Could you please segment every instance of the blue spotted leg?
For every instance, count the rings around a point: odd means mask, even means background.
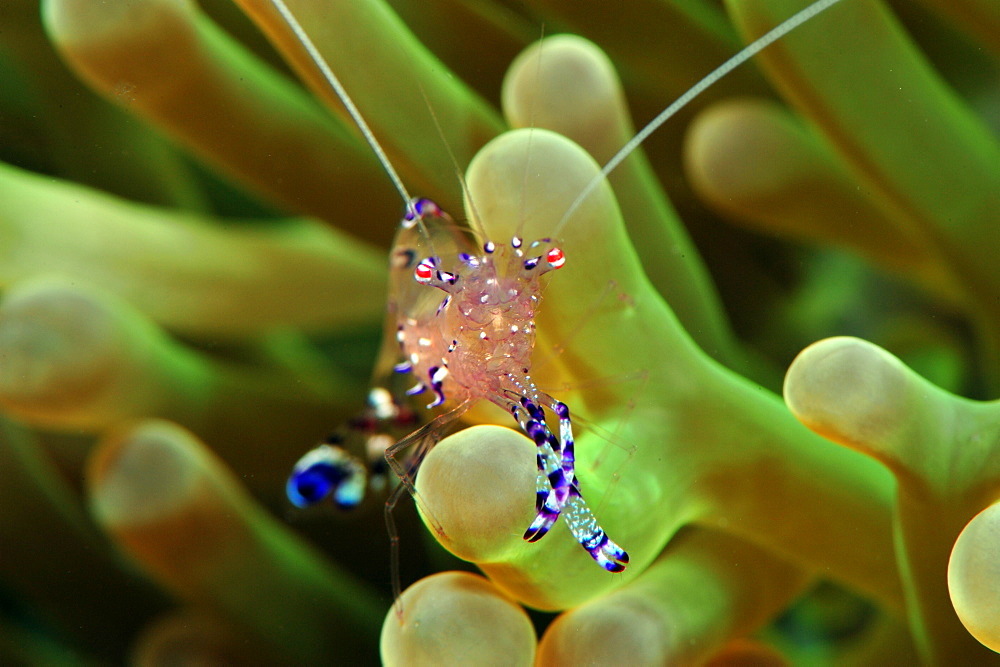
[[[609,538],[598,522],[582,497],[578,480],[574,480],[564,509],[565,519],[571,533],[578,542],[602,568],[609,572],[616,573],[624,571],[629,561],[628,553]]]
[[[390,541],[390,564],[394,598],[397,603],[397,613],[401,610],[399,603],[401,596],[399,556],[399,536],[393,516],[393,510],[404,492],[408,491],[420,507],[425,517],[439,536],[445,536],[445,532],[430,510],[422,504],[414,484],[415,476],[423,459],[430,450],[445,434],[449,428],[471,407],[472,401],[466,400],[439,416],[405,438],[387,448],[384,453],[385,460],[401,482],[391,493],[384,506],[384,517]],[[406,462],[399,460],[398,455],[412,446],[414,451]]]
[[[367,471],[361,461],[339,445],[341,438],[332,435],[325,443],[311,450],[296,463],[286,485],[287,496],[294,505],[300,508],[312,506],[329,496],[338,509],[347,510],[357,507],[363,499],[367,481]]]
[[[569,496],[564,507],[565,519],[571,533],[578,542],[602,568],[613,573],[624,571],[629,561],[628,553],[609,538],[599,524],[583,498],[579,481],[575,476],[575,444],[568,405],[549,397],[550,407],[559,419],[562,460],[562,466],[570,483]]]
[[[548,427],[543,409],[526,397],[520,396],[517,401],[510,401],[510,411],[524,432],[535,442],[537,451],[536,504],[537,515],[523,536],[526,541],[534,542],[542,538],[556,521],[569,496],[569,489],[574,471],[570,467],[569,478],[563,464],[561,443],[555,438]]]
[[[311,507],[329,498],[339,510],[352,510],[362,502],[367,489],[378,492],[386,487],[388,468],[383,453],[386,448],[420,423],[418,415],[408,406],[394,398],[393,393],[381,386],[375,386],[369,391],[364,409],[313,449],[302,456],[294,466],[286,484],[286,492],[290,501],[299,508]]]
[[[558,442],[548,426],[543,407],[521,395],[516,402],[511,401],[511,412],[521,427],[537,446],[538,475],[536,481],[536,517],[524,535],[525,540],[534,542],[544,537],[562,513],[573,537],[603,569],[613,573],[622,572],[630,561],[627,552],[609,538],[597,521],[582,495],[579,481],[575,475],[575,448],[569,407],[560,401],[543,396],[560,421]]]

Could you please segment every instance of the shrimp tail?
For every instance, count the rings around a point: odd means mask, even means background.
[[[362,462],[338,445],[322,444],[305,455],[297,462],[287,482],[286,491],[291,502],[299,508],[305,508],[316,504],[329,497],[339,509],[353,509],[361,503],[364,495],[367,478],[367,472]]]

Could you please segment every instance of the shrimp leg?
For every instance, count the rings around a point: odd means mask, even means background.
[[[526,541],[533,542],[542,538],[557,520],[568,498],[574,475],[572,464],[567,468],[564,464],[563,442],[558,441],[549,428],[542,408],[526,397],[509,392],[518,400],[509,399],[507,407],[524,432],[536,443],[538,470],[536,478],[536,509],[538,513],[524,535]],[[572,458],[572,443],[570,439],[570,455]]]
[[[385,502],[384,515],[386,526],[390,541],[390,565],[394,599],[398,604],[401,594],[399,559],[399,535],[393,515],[394,510],[405,489],[410,493],[420,507],[420,501],[414,484],[413,477],[423,459],[430,450],[441,438],[447,427],[467,411],[473,402],[466,400],[444,413],[385,450],[385,460],[401,482],[393,491]],[[419,507],[438,534],[444,535],[443,529],[427,508]],[[405,464],[396,457],[398,453],[415,444],[416,448],[410,459]]]
[[[564,512],[566,523],[572,535],[600,566],[609,572],[615,573],[624,571],[629,561],[628,553],[609,538],[597,521],[581,494],[578,480],[573,480]]]
[[[626,551],[607,537],[605,531],[601,528],[582,495],[579,481],[575,476],[575,444],[569,410],[567,405],[547,395],[542,396],[559,419],[560,425],[560,438],[562,457],[562,466],[567,477],[572,483],[564,510],[566,523],[574,537],[600,566],[610,572],[622,572],[630,560]]]
[[[549,428],[542,408],[522,395],[517,403],[511,401],[511,411],[524,431],[535,441],[538,448],[538,475],[536,479],[536,504],[538,514],[525,534],[524,539],[533,542],[542,538],[563,512],[570,532],[577,541],[603,569],[614,573],[623,571],[629,561],[628,553],[609,538],[597,521],[582,495],[579,481],[575,476],[575,446],[569,409],[565,404],[546,395],[540,395],[560,420],[560,434],[558,442]]]

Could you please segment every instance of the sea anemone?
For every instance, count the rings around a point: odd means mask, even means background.
[[[382,330],[387,252],[404,203],[299,37],[266,0],[10,1],[0,33],[0,281],[0,488],[5,489],[0,525],[0,655],[9,661],[363,663],[406,664],[684,664],[765,661],[981,663],[1000,651],[1000,571],[993,557],[1000,542],[1000,404],[987,402],[1000,389],[1000,147],[997,142],[1000,12],[983,0],[841,0],[699,96],[578,202],[603,165],[641,125],[730,54],[809,3],[805,0],[727,0],[722,4],[639,0],[613,8],[594,0],[286,2],[365,116],[409,192],[432,198],[458,218],[476,219],[491,238],[559,236],[568,265],[546,279],[532,376],[575,413],[579,482],[606,531],[632,555],[624,574],[603,573],[559,524],[537,544],[521,540],[534,511],[534,444],[511,428],[511,416],[480,410],[429,453],[416,480],[419,514],[403,502],[396,512],[404,594],[394,603],[380,496],[351,514],[293,510],[281,493],[295,459],[361,406]]]

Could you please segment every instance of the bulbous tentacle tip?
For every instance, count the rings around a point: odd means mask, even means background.
[[[624,140],[622,136],[632,131],[622,126],[628,124],[621,86],[612,63],[599,47],[584,38],[574,35],[561,34],[552,36],[528,47],[512,64],[505,78],[501,97],[502,107],[510,125],[518,128],[537,127],[549,129],[571,138],[600,160],[606,161]]]
[[[605,182],[580,203],[569,221],[562,220],[578,196],[599,173],[599,166],[585,150],[564,136],[543,129],[522,129],[504,133],[486,145],[471,162],[466,177],[469,188],[468,215],[475,213],[492,239],[505,239],[514,236],[530,239],[553,239],[567,256],[573,256],[574,263],[589,262],[602,252],[588,247],[598,234],[613,235],[609,221],[617,221],[619,214],[611,189]],[[564,238],[563,231],[568,224],[579,230],[580,238]],[[605,252],[619,237],[600,242]]]
[[[500,655],[504,664],[533,665],[536,647],[536,637],[530,620],[524,610],[483,577],[463,572],[444,572],[423,579],[404,591],[400,600],[402,613],[390,608],[383,625],[380,643],[382,660],[385,665],[444,664],[496,664]]]
[[[521,550],[523,527],[531,521],[535,508],[532,500],[536,479],[534,443],[512,429],[496,426],[474,426],[446,438],[436,445],[423,461],[416,483],[421,512],[432,516],[449,537],[441,544],[460,558],[474,562],[493,562],[505,560],[511,552]]]
[[[1000,549],[1000,501],[985,509],[970,521],[959,536],[953,548],[948,566],[948,587],[952,603],[959,618],[967,630],[982,644],[994,651],[1000,652],[1000,560],[996,557]]]
[[[834,337],[817,342],[803,350],[789,367],[784,384],[784,396],[786,404],[799,421],[818,434],[862,452],[891,465],[899,463],[894,444],[901,429],[905,427],[904,415],[911,413],[920,397],[913,390],[918,378],[890,353],[867,341],[851,337]]]
[[[583,605],[558,616],[545,632],[538,646],[538,664],[572,665],[577,664],[639,664],[643,665],[690,664],[676,659],[677,655],[669,650],[675,639],[676,629],[670,625],[654,603],[632,597],[617,597],[613,594],[598,601]]]
[[[195,437],[187,430],[173,423],[160,420],[149,420],[118,429],[107,436],[92,456],[87,477],[90,488],[91,508],[99,523],[112,531],[125,531],[159,522],[185,510],[199,498],[198,491],[206,484],[205,461]]]

